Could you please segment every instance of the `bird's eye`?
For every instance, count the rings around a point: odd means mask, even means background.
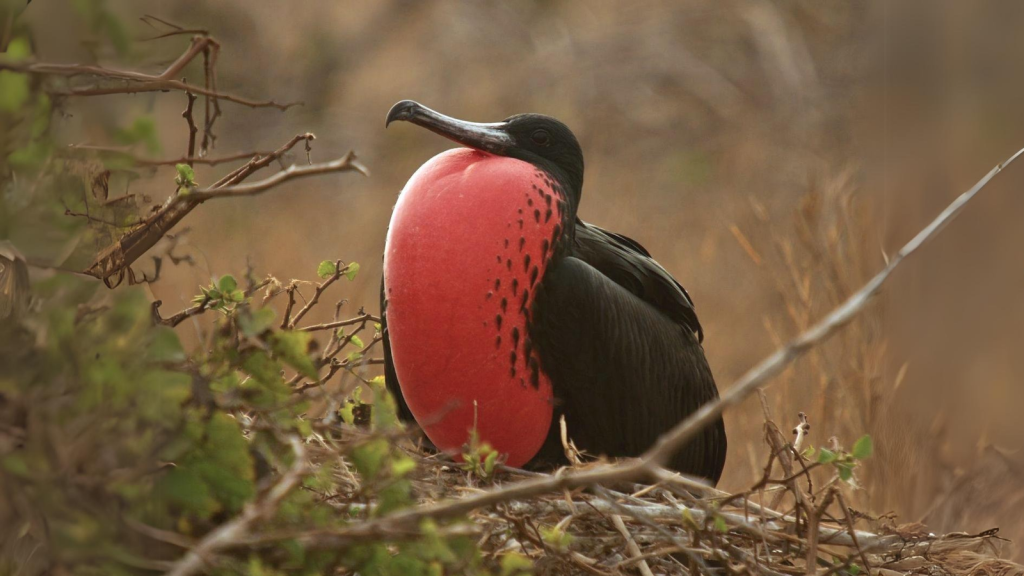
[[[546,130],[540,129],[534,131],[531,137],[532,141],[536,144],[541,145],[548,145],[550,138],[549,134]]]

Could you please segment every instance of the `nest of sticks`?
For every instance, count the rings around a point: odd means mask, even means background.
[[[814,574],[821,576],[871,574],[885,576],[912,574],[1023,576],[1024,566],[1002,558],[1008,541],[999,537],[997,527],[978,534],[961,533],[935,534],[919,523],[900,524],[892,514],[876,517],[846,505],[859,488],[856,474],[844,480],[836,469],[798,452],[807,422],[805,416],[794,430],[795,441],[788,441],[766,414],[765,432],[768,460],[762,479],[745,492],[730,494],[681,475],[665,475],[655,484],[616,483],[559,490],[524,498],[500,496],[510,487],[606,465],[601,462],[580,463],[549,475],[499,466],[486,478],[443,456],[421,452],[410,441],[396,441],[403,451],[419,463],[413,477],[415,502],[413,516],[443,518],[452,506],[462,519],[444,526],[441,533],[473,537],[485,558],[495,561],[510,551],[531,558],[536,574],[759,574],[767,576]],[[341,467],[336,475],[337,484],[322,500],[352,516],[372,518],[373,501],[359,498],[367,492],[354,474]],[[344,461],[324,442],[307,445],[310,463]],[[493,495],[488,506],[458,508],[458,504],[481,494]],[[378,523],[364,535],[391,537],[389,524]]]

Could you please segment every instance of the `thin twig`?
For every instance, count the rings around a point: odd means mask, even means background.
[[[211,300],[207,297],[195,306],[182,310],[175,314],[167,318],[162,318],[158,311],[159,307],[163,304],[161,300],[157,300],[152,303],[152,311],[154,322],[167,326],[174,327],[189,318],[203,313],[208,310]],[[269,284],[271,279],[267,278],[245,291],[245,296],[249,297]]]
[[[371,314],[363,314],[349,319],[307,326],[297,329],[300,331],[314,331],[329,330],[361,323],[368,321],[378,323],[380,322],[380,318]]]
[[[125,81],[126,85],[99,87],[73,88],[63,91],[54,91],[53,94],[59,96],[91,96],[165,91],[172,90],[192,93],[224,100],[254,108],[271,107],[284,111],[302,102],[292,102],[280,103],[273,100],[254,100],[227,93],[221,93],[213,89],[190,85],[176,78],[177,74],[194,58],[216,44],[214,40],[207,36],[196,36],[188,50],[159,75],[108,68],[96,65],[64,64],[41,63],[28,61],[14,62],[0,58],[0,69],[30,74],[72,77],[81,76],[90,76]]]
[[[273,188],[286,181],[317,175],[349,171],[355,171],[365,175],[369,174],[368,169],[356,160],[354,152],[350,151],[343,157],[334,161],[303,166],[293,165],[263,180],[247,184],[241,184],[230,186],[204,188],[191,193],[179,195],[180,202],[191,201],[201,202],[214,198],[240,197],[257,195]]]
[[[302,307],[288,323],[288,328],[294,328],[299,321],[316,305],[320,297],[328,288],[348,271],[348,266],[342,267],[340,259],[335,262],[335,270],[333,274],[316,286],[314,294],[310,300]]]
[[[187,153],[185,162],[191,167],[195,165],[192,159],[195,155],[196,136],[198,132],[198,128],[195,124],[193,116],[193,108],[197,96],[190,92],[186,92],[187,100],[187,105],[185,109],[182,113],[182,117],[186,120],[189,132]]]

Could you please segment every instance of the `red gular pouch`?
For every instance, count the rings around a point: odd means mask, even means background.
[[[391,349],[401,391],[412,413],[430,440],[439,448],[458,457],[475,423],[480,439],[507,456],[507,464],[518,467],[528,462],[541,448],[552,424],[553,404],[551,381],[539,367],[539,359],[530,342],[527,330],[535,288],[549,263],[553,242],[562,224],[560,193],[552,189],[551,178],[527,162],[460,147],[439,154],[420,167],[405,186],[397,202],[388,230],[384,260],[384,281]]]

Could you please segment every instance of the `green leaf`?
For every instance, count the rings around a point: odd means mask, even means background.
[[[317,274],[320,278],[325,279],[334,275],[337,271],[337,266],[335,262],[328,260],[323,260],[319,265],[317,269]]]
[[[848,481],[851,480],[853,473],[853,466],[852,464],[840,462],[835,465],[838,471],[839,478],[844,481]]]
[[[360,265],[356,262],[351,262],[346,266],[346,270],[345,274],[347,279],[351,281],[355,279],[360,269]]]
[[[29,78],[26,74],[3,70],[0,74],[0,111],[7,112],[15,112],[21,109],[30,96]],[[31,53],[28,41],[23,37],[17,37],[10,42],[6,56],[6,60],[15,62],[26,59]]]
[[[356,346],[360,348],[364,348],[364,344],[363,342],[357,335],[353,335],[350,339],[350,342]]]
[[[542,526],[540,532],[543,540],[560,551],[566,551],[574,539],[572,535],[555,526],[548,527]]]
[[[163,476],[158,483],[156,498],[165,499],[171,503],[181,507],[201,518],[207,518],[221,508],[218,503],[213,497],[207,485],[196,473],[183,467],[176,467]]]
[[[246,313],[240,314],[238,319],[239,325],[244,335],[248,337],[253,337],[263,333],[272,327],[276,316],[274,309],[268,307]]]
[[[127,145],[132,145],[138,143],[142,143],[149,154],[156,154],[160,152],[160,144],[157,132],[156,124],[152,117],[146,116],[141,116],[134,121],[130,127],[121,129],[115,134],[115,138],[120,144]]]
[[[533,567],[530,559],[518,553],[511,552],[502,556],[500,562],[500,576],[523,576],[530,573]]]
[[[185,353],[176,333],[171,328],[165,327],[159,327],[154,330],[147,350],[147,354],[150,359],[157,362],[180,362],[185,360]]]
[[[700,529],[691,511],[687,508],[683,508],[681,514],[684,524],[690,528],[695,529]]]
[[[837,457],[836,453],[826,448],[821,448],[819,451],[817,462],[821,464],[828,464],[836,461]]]
[[[195,185],[195,174],[193,168],[187,164],[176,164],[177,175],[176,184],[180,187],[190,187]]]
[[[402,477],[415,469],[416,463],[413,459],[399,453],[391,462],[391,472],[394,477]]]
[[[351,458],[356,469],[363,478],[367,480],[372,480],[377,476],[389,451],[389,447],[386,440],[382,439],[378,439],[366,443],[354,449],[351,454]]]
[[[25,459],[20,454],[14,453],[6,456],[0,461],[0,465],[9,472],[26,478],[30,477],[30,469]]]
[[[848,570],[848,573],[852,576],[858,576],[861,572],[861,568],[856,564],[851,564]]]
[[[855,459],[862,460],[869,458],[873,453],[873,442],[870,435],[864,435],[856,441],[852,448],[851,454]]]
[[[379,501],[376,513],[378,515],[386,514],[397,509],[403,508],[411,504],[411,482],[407,479],[401,479],[390,483],[378,492]]]
[[[0,111],[7,112],[18,112],[28,99],[30,94],[29,81],[28,77],[22,73],[16,73],[8,70],[0,71]]]
[[[218,280],[217,284],[217,288],[224,294],[229,293],[237,289],[237,282],[235,278],[231,275],[224,275]]]
[[[484,460],[484,475],[488,477],[492,476],[497,459],[499,453],[495,450],[491,450],[486,456]]]
[[[308,332],[281,331],[273,334],[272,339],[272,349],[284,362],[308,378],[314,379],[318,377],[318,372],[310,353],[310,344],[313,336]]]
[[[716,515],[714,518],[714,526],[716,530],[722,533],[728,533],[729,529],[727,524],[722,516]]]

